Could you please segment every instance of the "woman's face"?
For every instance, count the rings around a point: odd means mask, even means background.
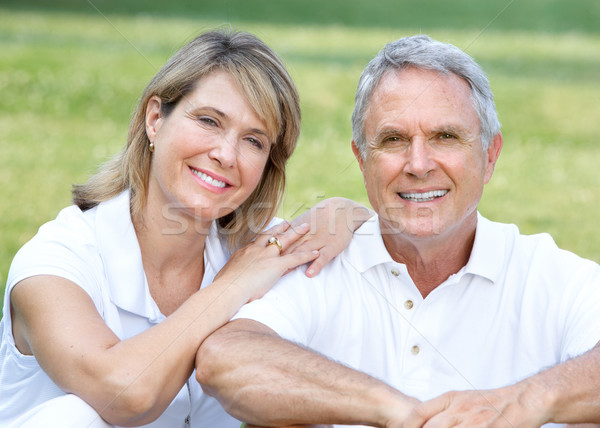
[[[218,70],[199,80],[194,90],[182,99],[166,118],[160,112],[161,100],[157,97],[152,98],[148,105],[146,115],[146,129],[149,139],[154,146],[148,193],[148,207],[154,215],[161,215],[165,220],[180,221],[181,215],[193,217],[195,223],[206,226],[215,219],[224,216],[237,208],[245,201],[258,185],[268,158],[274,134],[257,115],[236,83],[228,73]]]

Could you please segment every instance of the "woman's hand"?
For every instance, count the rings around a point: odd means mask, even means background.
[[[317,275],[326,264],[343,251],[347,247],[353,236],[355,230],[359,228],[364,222],[375,214],[362,205],[346,198],[336,197],[327,199],[319,203],[309,210],[292,221],[292,225],[302,222],[309,222],[311,227],[310,233],[306,234],[284,250],[285,254],[315,250],[319,250],[319,255],[306,270],[306,276],[311,277]]]
[[[246,302],[260,298],[287,272],[318,257],[320,252],[314,249],[299,248],[291,253],[286,253],[286,250],[309,232],[310,228],[306,223],[296,227],[291,227],[289,223],[284,222],[264,232],[253,242],[235,252],[227,263],[217,275],[214,281],[239,287]],[[269,243],[269,238],[276,237],[282,249],[275,244]]]

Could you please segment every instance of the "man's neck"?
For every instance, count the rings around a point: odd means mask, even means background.
[[[398,234],[384,234],[383,239],[385,246],[392,258],[397,262],[405,264],[413,282],[424,298],[440,285],[450,276],[456,273],[466,265],[470,257],[474,242],[477,222],[476,217],[474,222],[469,222],[455,231],[450,231],[444,234],[433,237],[415,239]]]

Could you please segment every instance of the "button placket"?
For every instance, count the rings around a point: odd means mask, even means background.
[[[416,357],[421,353],[421,349],[418,343],[417,338],[411,328],[409,327],[407,340],[405,343],[408,348],[408,355],[412,357]],[[416,307],[414,301],[405,294],[404,299],[402,305],[405,311],[406,316],[406,320],[410,324],[412,324],[412,320],[416,313],[416,312],[412,310]],[[394,279],[400,277],[400,270],[396,266],[389,268],[389,271],[394,278]]]

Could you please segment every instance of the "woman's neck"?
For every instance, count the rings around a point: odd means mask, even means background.
[[[141,214],[132,218],[141,252],[143,265],[151,294],[163,314],[167,316],[175,310],[194,293],[200,289],[204,273],[204,249],[208,231],[201,230],[188,220],[189,226],[184,228],[185,223],[182,218],[180,230],[172,227],[173,217],[166,219],[161,215],[157,216],[145,209]]]

